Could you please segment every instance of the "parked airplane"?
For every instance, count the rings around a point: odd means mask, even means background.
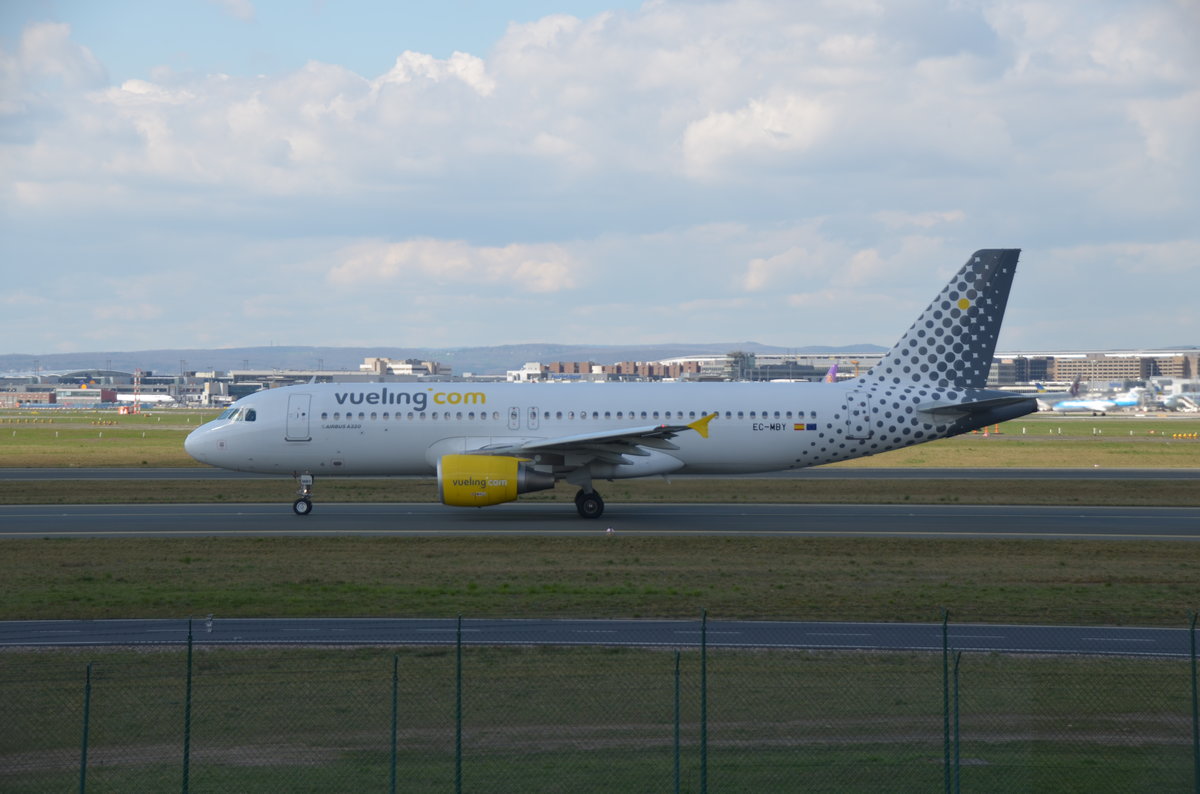
[[[1055,403],[1052,407],[1053,411],[1063,413],[1091,413],[1095,415],[1103,415],[1110,411],[1124,407],[1132,407],[1140,405],[1144,389],[1136,388],[1111,398],[1100,398],[1065,400]]]
[[[301,516],[310,512],[314,475],[436,475],[442,503],[457,506],[486,506],[515,500],[519,494],[553,488],[560,479],[579,487],[575,500],[579,516],[597,519],[605,509],[593,481],[672,474],[750,473],[802,468],[870,455],[955,435],[1035,412],[1035,398],[984,389],[1020,249],[977,250],[885,357],[864,375],[837,383],[647,383],[603,384],[341,383],[297,385],[250,394],[188,436],[184,447],[196,460],[238,471],[294,474],[301,485],[292,509]]]
[[[1081,388],[1081,376],[1077,375],[1072,383],[1070,389],[1066,392],[1047,392],[1041,383],[1036,384],[1038,390],[1036,394],[1039,410],[1045,411],[1052,410],[1054,406],[1063,401],[1078,399]]]

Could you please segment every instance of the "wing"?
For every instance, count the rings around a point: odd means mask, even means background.
[[[670,451],[679,449],[670,440],[683,432],[694,430],[704,438],[708,438],[708,423],[717,416],[714,412],[690,424],[676,425],[655,425],[603,431],[512,443],[491,444],[470,450],[467,454],[504,455],[518,457],[530,457],[549,454],[569,458],[573,464],[582,465],[594,461],[606,462],[617,465],[629,463],[626,455],[642,457],[651,455],[650,449]]]

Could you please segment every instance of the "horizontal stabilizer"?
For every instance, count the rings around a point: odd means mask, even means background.
[[[917,407],[919,412],[936,415],[969,415],[1016,405],[1027,402],[1034,399],[1026,395],[1009,395],[1011,396],[992,397],[987,399],[955,403],[926,403]]]

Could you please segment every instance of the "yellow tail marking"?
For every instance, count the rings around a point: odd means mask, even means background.
[[[717,417],[718,413],[712,413],[697,420],[687,426],[699,433],[703,438],[707,439],[709,435],[708,425],[713,419]]]

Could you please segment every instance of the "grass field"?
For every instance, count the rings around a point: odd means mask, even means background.
[[[956,621],[1073,624],[1183,625],[1189,611],[1200,607],[1200,545],[1195,543],[722,537],[712,538],[609,536],[599,532],[593,537],[267,538],[4,540],[0,568],[6,596],[0,600],[0,619],[224,616],[553,617],[694,617],[705,607],[714,618],[935,622],[945,606]]]
[[[200,649],[195,656],[191,724],[191,790],[384,790],[390,772],[393,659],[397,672],[397,764],[403,790],[451,790],[455,771],[456,652],[446,649]],[[940,790],[943,782],[943,714],[941,654],[710,650],[706,660],[708,777],[713,790]],[[611,648],[466,648],[462,660],[462,778],[465,791],[671,791],[674,776],[675,656],[671,651]],[[1191,768],[1186,660],[1087,659],[966,654],[960,663],[961,782],[968,791],[1184,790]],[[89,784],[105,790],[162,790],[180,785],[185,662],[182,648],[135,651],[99,650],[3,654],[0,683],[7,718],[0,723],[0,789],[33,792],[72,790],[77,779],[84,665],[93,662]],[[700,653],[691,647],[680,654],[680,778],[684,791],[700,789]]]
[[[0,546],[0,619],[218,616],[657,617],[809,620],[936,621],[947,607],[954,623],[1185,625],[1200,602],[1200,544],[1160,542],[605,536],[583,538],[277,538],[4,540]],[[401,660],[398,772],[406,790],[453,787],[453,651],[445,649],[285,649],[200,650],[196,662],[191,791],[380,789],[388,779],[391,659]],[[719,790],[877,790],[884,779],[899,791],[935,791],[943,785],[940,654],[723,651],[710,654],[709,780]],[[971,654],[962,659],[962,785],[972,791],[1186,790],[1191,773],[1186,663],[1175,660],[1090,659]],[[672,787],[672,653],[602,648],[467,649],[464,661],[464,783],[467,790],[660,791]],[[179,786],[183,664],[181,649],[14,651],[0,652],[0,788],[6,791],[59,791],[77,787],[83,667],[95,661],[90,786],[108,790],[158,790]],[[604,490],[609,501],[947,502],[1195,505],[1200,500],[1194,482],[880,481],[699,481],[682,479],[614,482]],[[1034,417],[988,434],[963,437],[840,465],[1086,467],[1200,467],[1200,441],[1171,437],[1200,431],[1198,420]],[[189,466],[181,439],[205,417],[165,411],[163,416],[0,416],[0,466]],[[284,480],[0,483],[0,503],[189,501],[291,501],[294,483]],[[431,501],[433,480],[322,479],[318,497],[328,501]],[[682,655],[681,778],[684,790],[698,790],[698,654],[690,649]],[[531,496],[569,502],[569,490]]]
[[[685,539],[621,537],[614,542],[598,539],[415,539],[5,540],[0,565],[6,597],[0,601],[0,618],[81,618],[220,614],[226,616],[410,615],[651,617],[695,615],[702,606],[722,617],[928,621],[945,605],[961,620],[1005,622],[1176,624],[1200,603],[1200,545],[1181,543],[784,539]],[[690,480],[623,480],[604,486],[609,502],[699,501],[1175,505],[1200,504],[1200,490],[1187,481],[886,481]],[[1171,437],[1200,430],[1200,419],[1034,417],[1002,426],[1000,434],[966,436],[865,459],[869,465],[986,466],[1015,461],[1024,466],[1137,465],[1164,467],[1200,465],[1200,441]],[[187,465],[181,438],[209,415],[177,411],[128,417],[106,414],[0,416],[0,465]],[[0,482],[0,503],[199,502],[291,502],[294,484],[284,480],[120,482]],[[318,499],[329,501],[433,501],[433,480],[321,479]],[[572,491],[562,488],[524,498],[570,502]]]
[[[999,425],[1000,434],[971,434],[834,465],[838,466],[990,467],[1088,467],[1121,468],[1200,467],[1200,419],[1182,415],[1169,415],[1160,417],[1072,417],[1034,416]],[[0,468],[9,467],[133,466],[184,467],[199,465],[185,453],[182,446],[185,435],[215,414],[208,412],[176,410],[122,417],[110,412],[0,412]]]

